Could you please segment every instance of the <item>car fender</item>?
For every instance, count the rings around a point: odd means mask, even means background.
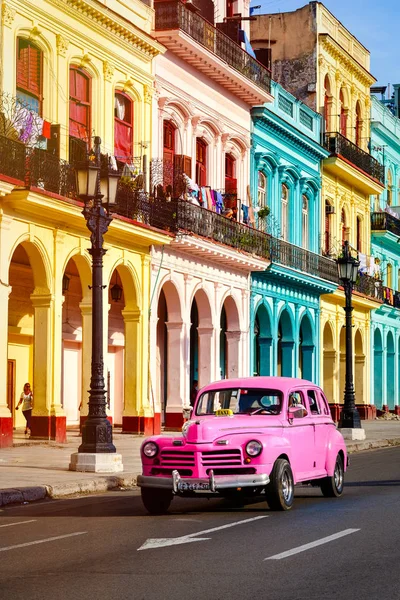
[[[326,469],[328,476],[333,476],[335,467],[336,459],[339,452],[341,452],[343,456],[343,462],[345,472],[347,469],[347,450],[345,442],[343,437],[341,433],[336,429],[332,429],[329,435],[327,442]]]

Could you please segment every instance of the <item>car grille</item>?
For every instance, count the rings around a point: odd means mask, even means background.
[[[195,463],[194,452],[181,450],[162,450],[160,456],[161,462],[161,466],[173,469],[179,469],[187,467],[194,467]]]
[[[225,450],[205,451],[201,453],[201,459],[203,467],[214,467],[214,468],[226,466],[236,466],[242,464],[241,453],[240,449],[223,449]]]

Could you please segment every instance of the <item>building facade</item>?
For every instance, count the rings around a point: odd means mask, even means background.
[[[252,373],[259,375],[272,375],[301,377],[320,383],[320,296],[334,291],[337,287],[337,271],[334,261],[319,254],[319,240],[321,216],[321,182],[320,163],[329,154],[320,144],[321,116],[283,89],[279,84],[273,83],[274,103],[252,109],[253,129],[253,163],[251,168],[253,196],[256,200],[257,227],[266,229],[276,240],[272,247],[271,264],[265,272],[253,273],[250,316],[253,343],[251,347]]]
[[[292,12],[259,16],[251,25],[251,41],[255,48],[270,48],[273,78],[306,104],[323,115],[324,123],[323,145],[331,155],[322,164],[322,199],[320,231],[324,232],[321,241],[321,249],[325,255],[335,257],[340,253],[343,242],[347,240],[358,255],[368,274],[361,273],[353,295],[353,333],[356,400],[363,418],[369,414],[367,407],[370,403],[370,312],[381,303],[381,295],[371,274],[370,225],[370,194],[381,194],[384,188],[383,168],[368,152],[370,132],[370,86],[376,81],[369,71],[369,51],[319,2],[311,2],[304,7]],[[345,368],[345,334],[344,295],[340,286],[336,292],[321,297],[321,311],[322,381],[336,418],[344,387]]]
[[[378,94],[371,94],[371,152],[384,167],[386,188],[382,194],[371,197],[371,229],[372,233],[371,248],[376,276],[382,282],[384,303],[371,314],[371,344],[373,351],[371,377],[371,400],[378,410],[386,409],[399,413],[400,395],[399,391],[400,375],[400,325],[399,321],[400,299],[400,254],[399,250],[400,234],[400,128],[398,94],[398,86],[395,86],[394,98],[385,99],[385,88],[379,88]],[[372,87],[371,92],[377,89]]]
[[[250,54],[241,40],[248,28],[248,21],[225,19],[238,13],[247,18],[249,11],[248,2],[200,2],[186,3],[176,0],[155,2],[155,38],[168,49],[155,60],[156,101],[154,107],[153,169],[150,175],[151,188],[171,209],[176,218],[176,237],[170,246],[153,251],[150,363],[155,412],[161,424],[170,429],[183,424],[183,407],[188,406],[193,388],[224,377],[248,375],[249,371],[249,300],[251,271],[265,269],[269,262],[265,235],[249,227],[250,191],[249,183],[251,107],[272,101],[270,72]]]
[[[0,114],[0,288],[2,312],[0,334],[0,446],[12,444],[12,428],[24,425],[22,414],[14,410],[25,382],[30,380],[34,395],[32,436],[65,441],[67,425],[77,425],[86,414],[91,365],[91,263],[88,251],[90,244],[80,200],[76,197],[74,162],[86,156],[93,145],[93,135],[101,136],[103,152],[121,166],[134,163],[140,171],[144,166],[137,161],[151,137],[151,109],[153,82],[152,61],[164,48],[150,36],[155,14],[151,8],[139,0],[132,0],[128,5],[118,0],[91,2],[19,2],[2,3],[2,72]],[[104,356],[110,418],[128,431],[139,432],[153,415],[148,393],[148,318],[150,286],[150,246],[168,243],[170,237],[160,229],[165,220],[151,212],[145,197],[139,206],[128,184],[124,197],[120,194],[113,221],[105,238],[104,279]]]

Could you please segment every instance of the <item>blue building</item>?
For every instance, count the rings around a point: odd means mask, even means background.
[[[252,137],[251,194],[255,202],[254,207],[256,226],[274,236],[271,246],[271,266],[264,272],[252,274],[250,321],[252,339],[251,352],[252,373],[260,375],[302,376],[319,384],[321,359],[320,310],[320,296],[337,289],[337,273],[334,261],[320,254],[321,206],[321,184],[320,163],[329,153],[320,145],[321,117],[273,81],[272,88],[274,103],[252,109],[253,128]]]
[[[371,347],[373,351],[373,366],[371,374],[371,402],[379,409],[386,407],[399,413],[400,387],[400,134],[399,103],[399,85],[396,85],[393,98],[385,99],[386,88],[372,88],[371,91],[381,95],[381,98],[373,93],[371,99],[371,153],[384,165],[386,190],[379,196],[371,197],[371,251],[374,258],[373,268],[377,279],[382,280],[384,301],[380,308],[372,312],[371,335]]]

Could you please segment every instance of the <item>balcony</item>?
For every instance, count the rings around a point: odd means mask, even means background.
[[[382,289],[383,295],[383,300],[384,304],[392,307],[400,309],[400,292],[387,287],[383,287]]]
[[[359,293],[364,296],[368,298],[379,302],[383,302],[383,290],[381,281],[370,276],[365,274],[359,274],[357,281],[354,285],[354,291]]]
[[[400,237],[400,220],[390,214],[386,212],[372,212],[371,215],[371,230],[375,232],[378,231],[386,233],[392,234],[392,236]]]
[[[200,15],[196,13],[192,6],[183,4],[180,0],[173,0],[165,2],[155,3],[155,37],[173,53],[242,100],[251,106],[255,106],[272,101],[271,90],[271,74],[269,70],[246,52],[242,48]]]
[[[384,188],[384,167],[373,157],[368,153],[364,151],[338,132],[325,133],[323,144],[326,149],[330,152],[331,156],[324,160],[324,170],[330,171],[335,175],[345,178],[353,185],[362,191],[367,194],[380,194]]]

